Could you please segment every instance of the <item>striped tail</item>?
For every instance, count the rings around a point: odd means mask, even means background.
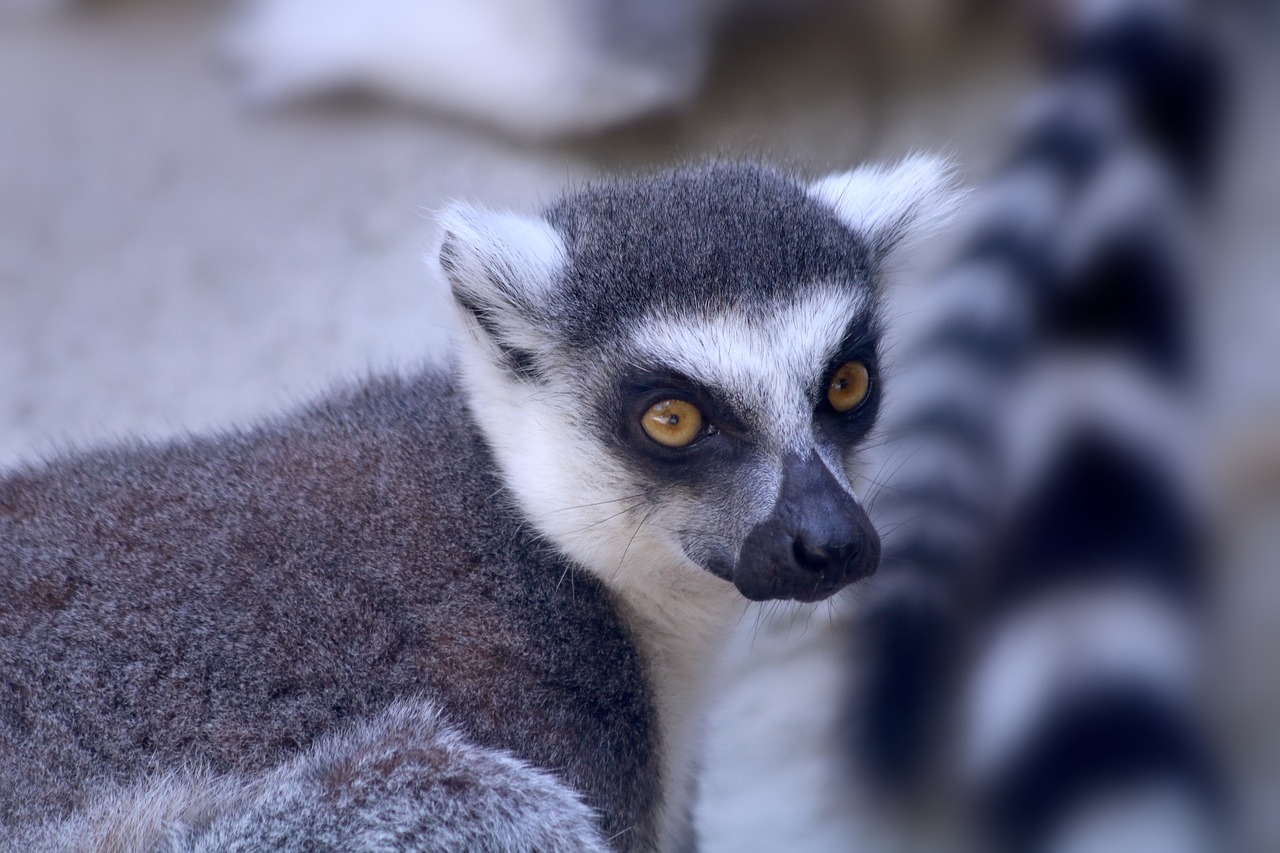
[[[1196,215],[1211,183],[1223,78],[1191,6],[1119,1],[1089,4],[1053,29],[1051,78],[1018,130],[1012,155],[988,189],[960,258],[921,298],[932,309],[909,335],[897,384],[907,389],[889,410],[873,517],[884,532],[884,567],[854,631],[856,666],[846,724],[858,779],[896,805],[914,807],[936,793],[970,806],[985,850],[1116,850],[1125,833],[1145,839],[1135,849],[1177,849],[1151,836],[1166,831],[1197,850],[1219,849],[1222,788],[1198,710],[1197,672],[1204,639],[1200,490],[1184,462],[1195,455],[1195,356],[1188,304]]]

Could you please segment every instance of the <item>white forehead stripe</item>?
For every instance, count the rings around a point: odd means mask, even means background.
[[[632,336],[632,346],[643,358],[740,399],[784,430],[787,441],[808,436],[812,406],[806,393],[821,376],[851,321],[868,311],[867,297],[844,288],[818,287],[791,303],[779,305],[773,312],[719,312],[703,316],[658,316],[642,324]],[[795,424],[795,431],[785,430],[787,424]]]

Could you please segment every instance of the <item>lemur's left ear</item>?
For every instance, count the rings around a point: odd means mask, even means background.
[[[475,341],[496,361],[522,380],[535,376],[536,354],[547,346],[546,327],[548,295],[565,260],[565,247],[559,235],[543,218],[493,212],[458,203],[448,209],[439,217],[445,234],[439,253],[439,264],[449,282],[452,295]]]
[[[906,249],[912,243],[944,226],[958,211],[967,193],[956,186],[955,169],[947,158],[916,154],[895,165],[867,165],[852,171],[832,174],[817,180],[807,188],[810,196],[831,208],[854,231],[864,237],[871,249],[874,261],[878,266],[895,253]]]

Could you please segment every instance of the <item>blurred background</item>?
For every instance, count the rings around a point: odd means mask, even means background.
[[[587,180],[715,157],[761,158],[812,176],[925,148],[953,153],[967,180],[980,185],[1010,151],[1016,115],[1042,80],[1035,8],[993,0],[886,0],[654,3],[485,0],[464,13],[442,0],[382,0],[345,19],[341,0],[224,3],[208,0],[85,2],[0,0],[0,466],[132,435],[162,437],[247,423],[310,397],[337,381],[442,357],[447,351],[446,295],[421,262],[439,237],[431,214],[455,198],[526,211]],[[1194,320],[1203,345],[1201,410],[1207,425],[1192,452],[1209,472],[1203,487],[1213,544],[1208,564],[1213,614],[1207,698],[1213,735],[1233,782],[1241,850],[1280,851],[1280,584],[1280,106],[1280,11],[1274,3],[1242,1],[1215,7],[1229,69],[1230,97],[1219,173],[1196,229],[1205,245],[1194,276]],[[713,718],[699,820],[706,851],[947,849],[942,840],[910,840],[846,777],[842,729],[848,667],[845,637],[857,601],[817,613],[776,608],[745,627]]]

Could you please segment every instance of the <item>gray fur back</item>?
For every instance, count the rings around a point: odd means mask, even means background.
[[[398,703],[370,722],[322,739],[296,758],[273,770],[253,777],[213,776],[207,773],[170,774],[136,788],[100,793],[88,807],[62,823],[32,828],[12,843],[12,850],[165,850],[174,853],[201,853],[268,850],[281,853],[327,850],[411,850],[433,853],[479,850],[555,850],[596,853],[608,850],[591,810],[555,777],[501,751],[477,747],[445,721],[430,703],[411,701]]]
[[[516,515],[452,380],[430,371],[411,379],[379,379],[334,395],[315,407],[250,432],[102,451],[16,472],[0,482],[0,828],[65,819],[98,789],[133,785],[168,770],[199,767],[213,778],[258,776],[361,721],[376,720],[398,701],[427,696],[418,713],[441,713],[473,748],[501,751],[557,776],[601,814],[600,829],[623,847],[649,844],[658,795],[656,728],[639,658],[601,585],[538,544]]]

